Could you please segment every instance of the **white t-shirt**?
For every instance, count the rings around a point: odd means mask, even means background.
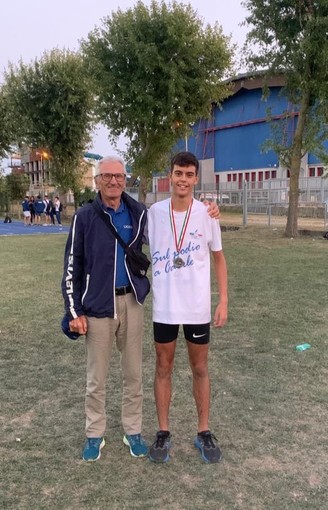
[[[179,257],[183,259],[185,265],[180,268],[175,268],[173,262],[177,255],[174,234],[171,227],[169,207],[171,198],[151,205],[148,215],[148,231],[152,268],[153,321],[169,324],[202,324],[211,322],[210,251],[222,251],[220,226],[218,221],[210,218],[206,207],[194,198]],[[187,212],[174,212],[174,221],[178,240]]]

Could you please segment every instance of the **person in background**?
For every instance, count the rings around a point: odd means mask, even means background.
[[[32,195],[29,200],[30,219],[30,224],[33,225],[35,224],[35,199],[33,195]]]
[[[60,227],[62,226],[61,221],[61,217],[62,205],[59,199],[59,196],[56,196],[54,200],[54,205],[55,215],[57,222]]]
[[[24,225],[27,226],[32,224],[30,222],[31,218],[31,214],[29,204],[29,196],[26,195],[23,201],[21,202],[24,219]]]
[[[37,195],[35,203],[34,202],[35,216],[36,224],[39,225],[41,224],[41,216],[44,212],[44,201],[42,200],[40,195]]]
[[[49,199],[48,194],[45,194],[43,203],[44,203],[45,224],[45,226],[50,225],[51,221],[50,210],[51,212],[52,205],[52,201]]]
[[[50,204],[50,221],[52,226],[55,225],[55,220],[56,212],[54,203],[51,199]]]

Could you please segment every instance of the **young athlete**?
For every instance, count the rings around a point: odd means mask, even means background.
[[[152,261],[153,321],[156,356],[156,367],[154,388],[159,428],[149,454],[151,460],[157,462],[168,462],[171,439],[169,424],[169,409],[171,397],[171,382],[179,325],[183,325],[184,334],[187,341],[189,359],[193,380],[193,390],[198,416],[198,432],[194,442],[205,462],[213,463],[221,461],[221,452],[214,435],[209,429],[210,385],[208,370],[208,352],[210,332],[211,309],[210,259],[212,254],[219,293],[218,302],[214,314],[214,327],[222,327],[227,319],[227,274],[226,263],[222,248],[220,228],[217,220],[210,218],[204,205],[193,198],[193,189],[198,180],[199,162],[191,152],[181,152],[172,159],[170,177],[172,188],[171,198],[151,205],[148,216],[148,229],[150,249]]]

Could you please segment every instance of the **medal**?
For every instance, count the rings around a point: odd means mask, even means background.
[[[173,204],[171,199],[169,206],[171,229],[173,234],[176,250],[176,256],[173,261],[173,268],[179,269],[185,266],[184,260],[179,256],[182,246],[187,227],[189,221],[193,200],[191,202],[185,214],[181,231],[178,240],[177,234],[174,216]]]
[[[178,269],[184,266],[185,264],[182,258],[178,257],[176,258],[175,258],[173,262],[173,266]]]

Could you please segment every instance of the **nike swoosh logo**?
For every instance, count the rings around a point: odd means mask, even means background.
[[[199,338],[205,336],[207,335],[205,334],[198,335],[194,334],[193,334],[193,338]]]

